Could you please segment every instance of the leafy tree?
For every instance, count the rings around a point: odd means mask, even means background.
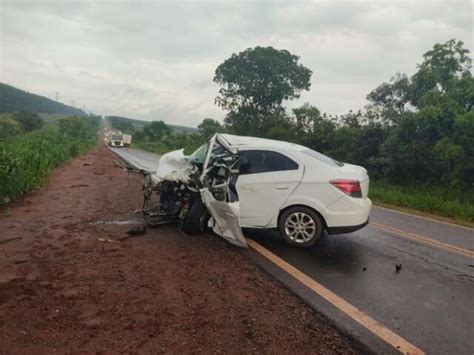
[[[380,116],[379,117],[385,122],[392,122],[400,115],[404,113],[409,102],[410,98],[410,79],[404,74],[397,73],[394,77],[391,78],[390,83],[383,83],[367,95],[367,99],[372,104],[371,108],[375,109]]]
[[[28,132],[34,130],[42,128],[44,124],[44,120],[37,113],[23,112],[18,112],[13,114],[13,118],[21,125],[24,132]]]
[[[243,133],[253,131],[263,133],[262,125],[264,125],[268,115],[277,114],[283,111],[282,105],[283,101],[298,98],[302,90],[309,90],[312,71],[299,63],[299,57],[286,50],[278,50],[272,47],[254,47],[233,55],[218,66],[215,72],[214,81],[221,86],[215,102],[229,113],[225,120],[226,124],[239,133]]]
[[[198,130],[202,137],[205,139],[209,138],[211,136],[216,133],[221,133],[225,131],[225,129],[221,124],[220,122],[211,118],[205,118],[198,126]]]
[[[423,55],[424,61],[418,66],[418,70],[412,77],[412,102],[415,106],[423,96],[431,92],[446,93],[458,79],[471,76],[470,70],[472,61],[469,55],[469,51],[463,47],[463,42],[452,39],[442,44],[438,43],[434,45],[433,49],[427,52]]]
[[[303,137],[312,130],[314,122],[320,119],[321,115],[320,111],[317,107],[313,106],[306,102],[305,104],[298,108],[292,109],[295,121],[295,126],[298,138],[302,138]]]
[[[170,128],[165,122],[161,121],[154,121],[149,124],[149,125],[144,127],[143,131],[145,135],[147,135],[150,141],[158,141],[171,133],[171,129]]]
[[[436,184],[446,184],[456,189],[462,186],[473,187],[474,162],[471,157],[473,152],[468,141],[474,142],[474,130],[471,130],[472,111],[474,103],[474,80],[471,73],[471,60],[468,50],[464,48],[462,41],[450,40],[441,44],[437,42],[432,49],[425,53],[416,73],[410,79],[405,75],[398,74],[390,83],[384,83],[369,94],[370,108],[378,116],[378,121],[388,124],[384,141],[380,143],[380,157],[371,160],[379,165],[377,171],[381,172],[386,178],[395,181],[409,181]]]

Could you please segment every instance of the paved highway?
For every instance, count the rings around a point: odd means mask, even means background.
[[[374,206],[370,219],[371,223],[365,228],[352,234],[324,236],[310,251],[288,247],[275,233],[247,231],[248,236],[294,267],[322,285],[416,347],[429,354],[474,354],[474,230]],[[155,170],[159,156],[133,149],[115,149],[123,158],[146,170]],[[402,265],[397,273],[396,265]]]
[[[140,149],[128,148],[109,148],[120,157],[138,169],[152,173],[156,172],[157,167],[159,158],[159,155],[146,151]]]

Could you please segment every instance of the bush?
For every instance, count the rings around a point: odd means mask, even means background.
[[[0,139],[4,139],[21,133],[21,126],[17,121],[13,119],[12,115],[8,114],[1,114],[0,117]]]
[[[13,114],[13,118],[22,126],[22,130],[25,132],[29,132],[37,129],[41,129],[42,128],[44,124],[44,120],[39,115],[35,113],[25,112],[18,112],[20,113],[15,113]]]

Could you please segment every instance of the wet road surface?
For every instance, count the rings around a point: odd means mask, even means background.
[[[152,173],[156,172],[159,156],[153,153],[139,149],[131,148],[127,148],[110,148],[112,151],[137,168],[148,172]]]
[[[474,354],[474,230],[433,220],[406,214],[375,206],[370,217],[371,223],[364,229],[345,235],[325,235],[312,249],[304,250],[288,247],[275,232],[247,231],[247,235],[278,256],[410,342],[429,354]],[[157,165],[153,162],[153,154],[132,149],[121,150],[121,156],[144,166]],[[397,273],[395,265],[402,265]],[[155,163],[159,156],[154,156]]]

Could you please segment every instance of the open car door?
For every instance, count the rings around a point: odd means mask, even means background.
[[[212,217],[210,221],[211,227],[215,233],[222,237],[232,244],[242,247],[247,247],[246,241],[239,223],[239,202],[225,202],[216,200],[209,189],[205,188],[200,190],[203,201],[209,212]]]
[[[240,209],[238,197],[235,186],[239,172],[236,168],[238,164],[238,159],[235,151],[228,145],[226,141],[217,134],[210,138],[209,147],[203,167],[201,178],[204,187],[200,191],[202,200],[211,215],[210,225],[215,233],[222,237],[231,243],[241,247],[248,247],[239,222]]]

